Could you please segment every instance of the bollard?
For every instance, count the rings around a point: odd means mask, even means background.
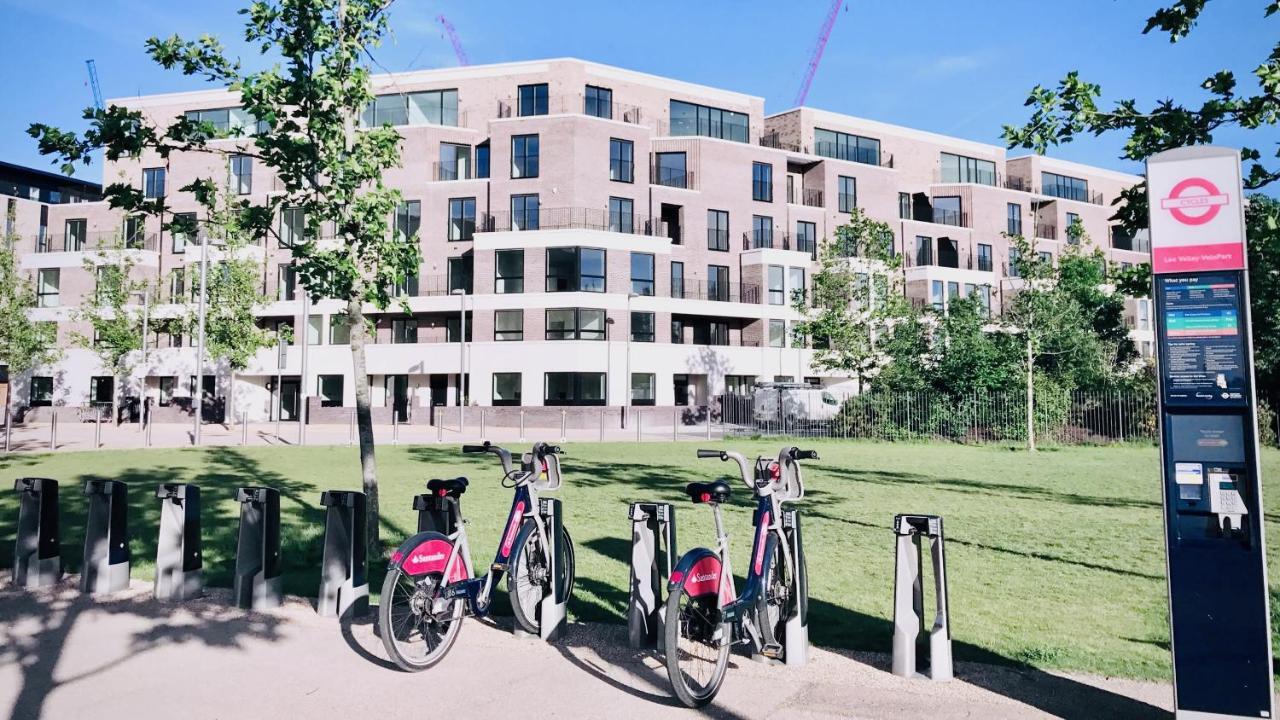
[[[783,658],[785,664],[789,666],[800,666],[807,662],[809,645],[808,626],[807,564],[805,558],[801,533],[799,512],[795,509],[782,510],[782,521],[783,533],[789,544],[794,566],[794,586],[796,590],[796,597],[792,604],[784,627]]]
[[[460,482],[465,486],[468,482],[466,477],[459,477],[448,480],[432,480],[427,483],[428,492],[414,496],[412,507],[418,514],[417,532],[438,532],[447,536],[451,536],[458,531],[458,519],[461,515],[459,498],[446,494],[441,496],[438,490],[432,489],[443,487],[447,484]]]
[[[568,590],[567,583],[567,571],[562,561],[560,544],[564,536],[562,529],[562,504],[558,498],[539,498],[539,513],[544,517],[548,548],[550,591],[540,603],[540,638],[545,641],[555,640],[562,635],[566,625],[566,610]],[[549,460],[554,460],[555,456],[551,455]]]
[[[443,443],[443,425],[440,421],[440,417],[437,417],[437,423],[436,427],[437,431],[437,443]]]
[[[161,502],[159,537],[157,548],[154,593],[156,600],[181,601],[199,597],[203,590],[200,512],[200,492],[197,486],[188,484],[166,483],[157,487],[156,496]]]
[[[88,499],[80,589],[84,593],[103,594],[116,592],[128,588],[130,568],[130,550],[128,542],[127,514],[128,510],[127,495],[128,486],[123,482],[111,480],[87,480],[84,487],[84,494]]]
[[[603,442],[605,438],[605,418],[606,410],[602,408],[600,412],[599,433],[599,441]]]
[[[483,407],[480,410],[480,433],[479,437],[483,438],[487,436],[486,429],[486,413]]]
[[[50,450],[56,450],[56,436],[58,415],[57,415],[56,411],[52,413],[51,422],[51,431],[49,445]]]
[[[275,425],[275,435],[277,439],[277,444],[282,443],[281,430],[281,417],[282,413],[278,409],[277,413],[277,417]]]
[[[153,422],[148,418],[145,425],[145,431],[144,435],[146,447],[152,447],[152,436]]]
[[[5,431],[5,446],[4,451],[7,455],[11,450],[12,417],[11,416],[6,420]]]
[[[393,409],[391,422],[392,426],[392,445],[398,445],[399,433],[399,423],[394,411]]]
[[[94,449],[100,449],[102,444],[101,441],[101,413],[95,410],[95,430]]]
[[[278,607],[282,602],[280,568],[280,521],[279,492],[273,488],[259,487],[241,487],[236,490],[236,499],[241,505],[234,583],[234,596],[237,607],[257,610]]]
[[[561,424],[560,441],[563,442],[566,440],[567,414],[567,410],[561,410]]]
[[[679,437],[679,413],[678,408],[673,407],[672,412],[673,441],[678,441]]]
[[[13,571],[13,584],[18,587],[33,588],[54,585],[60,580],[62,570],[60,547],[58,494],[58,482],[52,479],[27,477],[15,479],[14,488],[20,498],[17,534]]]
[[[242,413],[241,418],[241,446],[247,446],[248,442],[248,418],[247,413]]]
[[[636,436],[636,442],[642,442],[642,413],[640,409],[636,407],[635,414]]]
[[[896,537],[896,558],[894,600],[894,624],[892,672],[903,677],[927,677],[936,681],[950,680],[953,676],[943,541],[942,517],[932,515],[911,515],[901,514],[894,517],[894,530]],[[936,613],[932,627],[929,631],[927,670],[921,670],[916,644],[924,632],[921,536],[928,537],[933,568]]]
[[[632,532],[630,593],[627,618],[629,646],[633,648],[656,648],[662,653],[665,643],[664,624],[665,606],[664,589],[678,559],[673,504],[657,502],[638,502],[630,504],[629,515],[632,525]]]
[[[367,501],[364,493],[355,491],[326,491],[321,494],[320,504],[327,508],[321,578],[317,609],[318,614],[325,617],[363,616],[368,610],[367,549],[366,539]]]
[[[522,443],[525,439],[525,410],[521,409],[520,414],[519,439]]]
[[[706,440],[712,440],[712,426],[711,409],[710,405],[707,406],[706,429]]]
[[[349,413],[349,430],[348,445],[354,445],[356,422],[356,417],[354,412]]]

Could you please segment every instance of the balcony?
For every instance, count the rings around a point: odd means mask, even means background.
[[[432,178],[436,181],[449,181],[468,180],[473,179],[473,170],[469,163],[445,162],[435,161],[433,164]]]
[[[683,189],[695,189],[694,173],[677,169],[654,166],[651,170],[651,184]]]
[[[789,186],[787,192],[787,202],[790,204],[799,204],[809,207],[824,207],[824,194],[821,189],[813,188],[797,188]]]
[[[688,299],[751,304],[760,304],[760,286],[755,284],[710,282],[699,280],[686,279],[680,284],[671,286],[670,297],[680,299]]]
[[[783,141],[777,132],[772,132],[761,136],[758,141],[758,144],[763,147],[782,150],[794,153],[808,152],[798,143]]]
[[[1047,224],[1037,223],[1034,225],[1035,237],[1040,239],[1057,240],[1058,234],[1056,225],[1052,224]]]
[[[763,232],[749,231],[743,233],[742,239],[744,251],[756,249],[769,249],[775,247],[775,240],[773,232]],[[785,245],[787,242],[787,233],[781,233],[781,244]],[[782,249],[790,249],[786,247]]]
[[[961,227],[969,227],[969,221],[968,214],[961,210],[942,208],[932,208],[932,223]]]
[[[1058,183],[1043,185],[1042,194],[1052,197],[1099,205],[1104,205],[1104,197],[1100,191],[1093,191],[1068,184]]]
[[[37,253],[96,251],[119,249],[140,250],[158,252],[160,241],[158,233],[135,233],[127,237],[116,231],[105,232],[92,232],[75,235],[42,233],[31,238],[33,251]]]
[[[509,212],[482,213],[477,220],[477,232],[496,232],[573,229],[602,231],[668,238],[666,223],[659,218],[611,213],[607,209],[589,208],[541,208],[534,211],[518,215],[514,220]]]
[[[434,275],[422,277],[416,276],[408,278],[404,284],[392,289],[391,298],[412,297],[438,297],[450,295],[453,289],[449,284],[449,279],[447,275]],[[468,278],[463,288],[469,295],[472,291]]]
[[[818,156],[869,165],[884,167],[892,169],[894,165],[893,155],[883,153],[878,149],[859,147],[841,146],[831,142],[824,141],[815,143],[814,154]]]
[[[638,125],[642,124],[644,114],[641,107],[613,102],[591,101],[589,112],[586,96],[581,93],[552,95],[547,98],[547,110],[545,114],[520,116],[518,102],[514,97],[498,101],[497,118],[530,117],[570,114],[613,120]]]

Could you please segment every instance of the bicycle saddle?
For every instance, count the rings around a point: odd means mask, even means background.
[[[427,489],[429,493],[440,496],[448,496],[456,498],[462,495],[465,491],[469,483],[467,477],[459,477],[447,479],[432,479],[427,482]]]
[[[688,484],[684,489],[694,503],[714,502],[719,503],[727,502],[730,496],[730,486],[721,480],[704,483],[697,482]]]

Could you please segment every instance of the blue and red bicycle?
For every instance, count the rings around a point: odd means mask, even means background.
[[[563,598],[570,596],[574,580],[574,551],[567,529],[559,525],[559,542],[549,544],[550,525],[539,500],[539,494],[558,490],[562,483],[558,454],[562,454],[560,447],[539,443],[521,457],[520,468],[513,468],[510,451],[486,442],[482,445],[463,445],[462,452],[496,454],[504,469],[502,484],[515,492],[496,555],[485,575],[475,576],[459,501],[469,484],[465,477],[428,481],[428,497],[442,516],[438,529],[420,532],[405,541],[393,555],[382,590],[379,613],[381,635],[388,654],[399,667],[408,671],[424,671],[437,663],[450,651],[466,614],[484,618],[490,609],[494,590],[505,573],[516,626],[529,634],[539,634],[541,627],[540,607],[553,583],[563,582]],[[552,559],[547,549],[554,545],[558,558]]]
[[[730,485],[723,480],[689,484],[685,489],[691,500],[711,507],[718,541],[715,549],[695,548],[683,554],[669,580],[665,628],[666,665],[675,694],[687,707],[702,707],[713,700],[724,679],[732,644],[751,643],[764,658],[781,658],[784,625],[802,596],[797,584],[799,558],[794,558],[782,524],[782,503],[801,500],[805,493],[798,460],[819,458],[816,452],[787,446],[775,460],[760,456],[753,465],[738,452],[698,449],[697,457],[736,461],[743,482],[758,498],[753,520],[755,529],[750,568],[742,596],[735,596],[727,536],[719,506],[730,499]]]

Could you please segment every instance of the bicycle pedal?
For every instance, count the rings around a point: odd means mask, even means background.
[[[496,572],[503,572],[505,573],[508,569],[508,563],[495,563],[491,565],[491,571]]]
[[[776,643],[772,643],[764,646],[759,653],[763,657],[775,660],[782,660],[783,650],[781,645]]]

